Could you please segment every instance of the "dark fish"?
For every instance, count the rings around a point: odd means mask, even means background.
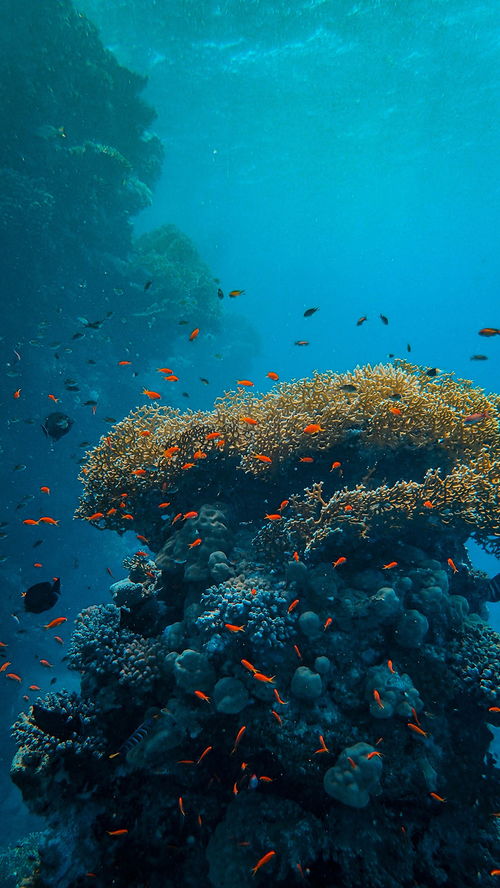
[[[72,385],[65,385],[65,389],[68,391],[76,392],[81,390],[79,386],[75,384],[70,384]]]
[[[221,288],[219,286],[217,293],[218,298],[221,300],[224,298],[224,294]]]
[[[32,544],[32,548],[36,548],[41,545],[44,541],[41,539],[39,539]]]
[[[429,368],[429,369],[425,371],[427,376],[432,378],[436,377],[439,373],[440,372],[439,368]]]
[[[318,307],[314,307],[306,310],[303,315],[305,317],[311,317],[314,313],[318,311],[319,309]]]
[[[388,319],[385,315],[381,314],[379,316],[381,320],[384,325],[388,325],[389,324],[389,320]]]
[[[395,401],[400,401],[402,397],[401,394],[397,393],[391,393],[393,394],[389,395],[389,399]]]
[[[92,359],[89,359],[85,362],[90,365],[95,365],[96,363],[96,361]]]
[[[83,447],[90,446],[91,442],[89,441],[83,441],[78,444],[79,447]]]
[[[85,322],[84,325],[85,328],[96,330],[100,328],[104,322],[104,320],[97,320],[92,322],[88,321]]]
[[[28,589],[24,596],[24,604],[25,610],[31,613],[41,613],[52,608],[57,603],[60,592],[60,579],[56,578],[52,583],[48,581],[35,584]]]
[[[94,400],[88,400],[83,403],[83,406],[97,406],[98,402]]]
[[[82,733],[83,729],[83,724],[79,715],[71,715],[51,709],[47,709],[36,702],[32,707],[32,716],[38,728],[46,734],[63,741],[69,740],[73,735]]]
[[[395,357],[395,354],[393,353],[388,353],[388,357],[391,359]]]
[[[14,466],[14,471],[22,471],[26,470],[27,466],[24,464],[18,464]]]
[[[200,380],[203,384],[208,385],[209,385],[209,380],[207,378],[201,377],[200,376]]]
[[[409,345],[408,343],[406,348],[408,353],[410,353],[412,350],[410,343]]]
[[[496,335],[500,335],[500,330],[499,328],[495,328],[485,327],[486,328],[482,328],[479,332],[479,335],[486,337],[491,337]]]
[[[190,398],[189,393],[185,392],[182,392],[182,396],[185,398]]]
[[[294,345],[299,346],[307,346],[310,344],[309,341],[303,340],[298,340],[294,342]]]
[[[73,340],[77,340],[84,337],[85,334],[81,332],[78,332],[74,334],[73,335],[71,338]]]
[[[104,417],[103,421],[114,424],[115,423],[119,422],[118,421],[117,419],[109,416],[105,416],[107,417]]]
[[[184,319],[183,319],[178,322],[178,325],[187,325],[188,321]]]
[[[481,354],[476,354],[471,356],[470,360],[475,361],[484,361],[488,360],[488,356]]]
[[[499,573],[488,582],[488,588],[489,594],[487,600],[491,602],[500,602],[500,574]]]
[[[340,390],[349,393],[353,393],[357,391],[357,386],[353,384],[344,384],[340,386],[339,387]]]
[[[49,437],[55,440],[58,440],[69,432],[73,424],[73,420],[68,416],[60,412],[55,412],[48,415],[45,419],[41,427],[45,434]]]
[[[158,716],[152,716],[143,721],[119,748],[119,755],[126,755],[132,748],[145,739],[152,729]]]
[[[368,320],[367,316],[362,316],[357,320],[356,325],[356,326],[360,326],[365,322]]]
[[[152,280],[149,280],[145,282],[144,286],[144,290],[146,291],[150,288],[152,284]]]

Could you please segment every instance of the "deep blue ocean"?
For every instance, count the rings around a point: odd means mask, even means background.
[[[40,693],[80,689],[80,677],[66,662],[74,620],[84,607],[111,602],[109,585],[127,576],[122,561],[137,551],[136,528],[120,534],[73,516],[82,492],[81,459],[133,409],[153,403],[144,390],[162,395],[155,403],[184,410],[210,411],[216,398],[248,379],[256,398],[271,390],[270,370],[284,382],[398,360],[468,380],[488,392],[500,392],[500,335],[480,336],[481,328],[500,329],[500,174],[500,6],[486,0],[78,0],[48,0],[45,19],[34,0],[0,0],[4,133],[0,150],[2,245],[0,352],[2,379],[0,550],[2,586],[1,654],[12,664],[1,674],[0,783],[2,798],[2,846],[21,845],[28,833],[46,830],[45,818],[30,811],[8,775],[16,746],[9,730],[20,712],[36,699],[27,684],[40,686]],[[142,256],[128,272],[132,243],[163,225],[175,226],[190,240],[214,292],[195,303],[193,277],[186,292],[180,275],[172,301],[161,301],[157,273]],[[337,870],[283,871],[270,859],[257,871],[254,883],[366,886],[363,870],[349,882]],[[145,78],[134,92],[155,114],[137,112],[126,74],[111,91],[94,49],[87,54],[86,19],[93,48],[99,43],[122,67]],[[22,596],[31,585],[61,577],[61,595],[56,608],[41,614],[26,613]],[[471,540],[468,546],[471,566],[491,578],[500,572],[499,559]],[[452,866],[448,877],[406,874],[396,886],[457,884]],[[47,433],[47,418],[57,411],[70,419],[70,429],[57,440]],[[59,873],[55,880],[25,883],[65,888],[93,883]],[[226,888],[227,883],[208,878],[200,862],[199,887]],[[500,603],[487,603],[491,625],[500,632]],[[60,642],[42,627],[61,615]],[[158,146],[155,158],[137,159],[152,138]],[[131,875],[130,886],[160,884],[143,872],[143,883]],[[166,382],[156,370],[169,367],[179,380]],[[254,865],[269,848],[265,845],[248,858]],[[470,886],[496,883],[487,873]],[[125,205],[124,179],[135,199]],[[62,792],[56,769],[51,793]],[[57,523],[22,524],[51,516]],[[126,884],[100,877],[93,884]],[[79,35],[66,43],[65,27]],[[22,884],[4,873],[5,885]],[[498,756],[498,735],[489,750]],[[21,680],[6,680],[10,668]],[[196,881],[188,866],[185,881]],[[92,174],[93,192],[84,187]]]

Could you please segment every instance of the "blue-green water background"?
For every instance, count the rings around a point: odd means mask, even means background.
[[[150,208],[135,220],[137,233],[171,221],[188,234],[226,290],[244,287],[246,295],[223,303],[223,315],[232,315],[232,329],[243,329],[249,345],[239,361],[225,359],[228,332],[177,359],[194,408],[206,408],[239,378],[261,379],[272,369],[288,380],[329,368],[338,370],[386,360],[389,352],[405,357],[410,342],[414,362],[457,372],[490,390],[499,390],[500,339],[482,340],[476,333],[482,326],[500,326],[499,181],[500,133],[500,6],[463,0],[334,0],[330,2],[225,2],[130,0],[82,0],[77,6],[99,26],[102,40],[123,64],[150,76],[144,96],[158,111],[154,129],[166,146],[164,169]],[[63,578],[65,614],[70,618],[90,602],[108,599],[106,567],[120,577],[122,557],[136,544],[70,521],[80,487],[70,439],[51,451],[37,433],[27,431],[16,444],[16,457],[27,471],[9,474],[4,489],[3,513],[8,516],[22,497],[43,483],[51,485],[51,512],[61,519],[43,556],[47,571]],[[20,591],[35,580],[32,552],[14,529],[2,543],[6,632]],[[20,835],[28,821],[6,775],[12,750],[7,729],[21,705],[19,688],[1,685],[6,698],[2,716],[1,781],[5,788],[6,840]],[[123,395],[114,375],[101,376],[81,356],[80,375],[117,419],[137,404]],[[47,654],[41,632],[32,631],[18,644],[16,665],[38,683],[47,680],[37,660]],[[35,414],[46,408],[46,394],[36,390],[38,360],[22,353],[28,379],[25,406]],[[499,570],[493,559],[474,549],[474,563],[492,574]],[[60,662],[55,669],[60,687],[76,683]],[[152,368],[168,359],[169,329],[165,321],[165,354],[151,355]],[[154,380],[145,366],[137,379],[137,394]],[[134,310],[125,296],[119,309],[126,319]],[[471,364],[470,356],[481,351],[489,361]],[[317,305],[321,310],[305,321],[303,311]],[[297,338],[311,341],[307,349],[293,346]],[[358,329],[356,319],[366,313],[369,321]],[[26,306],[9,304],[9,311],[26,312]],[[380,311],[390,319],[387,327],[378,320]],[[81,312],[86,313],[86,293],[82,289]],[[79,437],[101,435],[82,428]],[[208,387],[199,384],[199,376],[211,379]],[[123,358],[117,341],[116,360]]]

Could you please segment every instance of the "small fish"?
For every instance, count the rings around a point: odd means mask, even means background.
[[[303,433],[308,434],[317,434],[320,432],[324,432],[325,430],[320,424],[314,423],[310,423],[303,429]]]
[[[128,829],[123,828],[121,829],[111,830],[107,830],[107,834],[111,836],[121,836],[129,833]]]
[[[228,623],[224,623],[225,628],[226,628],[231,632],[235,633],[240,632],[244,632],[245,630],[245,625],[237,625]]]
[[[6,673],[6,678],[16,681],[20,683],[22,682],[22,679],[18,674],[14,673]]]
[[[255,453],[253,454],[252,454],[254,458],[264,463],[268,463],[268,464],[272,463],[272,459],[268,456],[264,454],[261,454]]]
[[[379,314],[380,319],[384,325],[388,325],[389,324],[389,320],[388,319],[385,315],[381,314]]]
[[[488,360],[488,356],[487,356],[483,354],[475,354],[470,357],[471,362],[472,361],[484,361]]]
[[[390,413],[396,416],[401,416],[402,414],[402,412],[400,408],[394,407],[390,407],[389,410]]]
[[[132,362],[131,361],[123,360],[122,361],[118,361],[117,364],[119,366],[126,366],[131,365]]]
[[[320,744],[320,748],[315,751],[314,754],[318,754],[326,752],[326,753],[330,752],[325,742],[323,735],[319,735]]]
[[[266,376],[274,381],[280,380],[279,379],[279,375],[276,373],[272,371],[269,371],[266,375]]]
[[[332,562],[332,566],[335,568],[342,565],[347,562],[347,558],[344,556],[340,556],[336,561]]]
[[[264,683],[270,683],[268,684],[274,683],[275,678],[276,676],[269,677],[264,674],[260,672],[256,672],[252,674],[255,679]]]
[[[201,382],[205,385],[209,385],[209,381],[208,379],[204,377],[200,377],[200,382]]]
[[[182,816],[186,816],[186,814],[183,803],[183,799],[182,796],[179,796],[178,800],[178,804],[179,810],[182,815]]]
[[[20,388],[13,393],[13,398],[15,399],[19,399],[21,394],[22,389]]]
[[[190,334],[188,338],[189,341],[194,341],[198,336],[200,332],[200,328],[195,328]]]
[[[60,617],[54,619],[47,624],[42,628],[46,629],[51,629],[56,627],[67,621],[67,617]]]
[[[251,870],[252,875],[255,875],[261,867],[268,863],[277,854],[273,849],[262,856]]]
[[[205,702],[210,703],[210,697],[208,696],[203,692],[199,690],[195,690],[194,693],[199,699]]]
[[[379,707],[380,709],[384,709],[384,705],[381,699],[380,693],[377,689],[373,689],[373,696],[375,701]]]
[[[410,353],[411,353],[412,349],[410,344],[408,343],[406,347],[407,352]]]
[[[278,723],[280,725],[282,725],[282,719],[280,715],[274,710],[271,710],[271,713]]]
[[[150,288],[153,282],[151,281],[153,280],[147,280],[144,285],[144,288],[142,288],[146,291]]]
[[[203,751],[196,762],[198,766],[201,762],[206,756],[213,748],[213,746],[207,746]]]
[[[453,573],[458,573],[458,569],[455,564],[452,558],[448,558],[447,561],[448,566],[452,569]]]
[[[237,289],[229,292],[228,295],[230,298],[234,298],[246,293],[244,292],[247,292],[243,289]]]
[[[282,700],[278,691],[275,687],[273,691],[275,697],[278,703],[282,705],[288,705],[288,703],[287,702]]]
[[[468,415],[463,418],[464,425],[471,425],[479,423],[484,421],[490,418],[490,413],[486,411],[482,411],[484,412],[479,412]]]
[[[4,672],[12,663],[11,661],[5,661],[0,668],[0,673]]]
[[[37,520],[33,519],[24,519],[22,523],[25,525],[31,525],[29,526],[38,525],[39,522]]]
[[[498,335],[500,335],[500,328],[496,328],[486,327],[479,330],[479,335],[483,336],[484,337],[490,337]]]
[[[200,450],[196,450],[193,455],[194,460],[195,459],[203,459],[207,458],[207,454],[204,451]]]
[[[367,321],[368,317],[366,316],[362,316],[357,320],[356,325],[356,326],[360,326],[364,324]]]
[[[145,389],[144,388],[142,393],[152,400],[159,399],[161,399],[161,394],[150,390]]]
[[[243,726],[238,730],[233,747],[231,751],[231,756],[236,751],[246,730],[246,726]]]
[[[446,799],[434,792],[429,792],[430,797],[437,801],[441,803],[445,803]]]
[[[298,340],[294,342],[294,345],[297,346],[302,347],[307,346],[310,344],[309,341],[305,340]]]
[[[325,622],[323,628],[324,631],[329,628],[330,625],[332,625],[333,621],[332,617],[328,617]]]
[[[428,377],[433,378],[437,376],[441,371],[437,368],[428,368],[425,372]]]
[[[49,495],[50,493],[50,488],[47,486],[42,486],[39,488],[41,492],[42,492]]]
[[[423,506],[428,509],[432,509],[434,508],[434,504],[430,500],[426,500],[423,502]]]
[[[267,514],[265,515],[265,519],[272,521],[277,521],[282,519],[282,515],[275,513],[271,513],[273,514]]]
[[[342,463],[339,461],[333,461],[331,465],[330,471],[341,468]]]
[[[351,383],[347,383],[339,386],[340,390],[346,393],[354,393],[358,390],[357,386]]]
[[[255,673],[258,671],[249,661],[245,659],[241,659],[241,664],[249,671],[253,673]]]
[[[391,569],[398,565],[398,563],[397,561],[393,561],[383,565],[382,569],[386,570]]]
[[[397,393],[393,393],[389,395],[388,398],[393,401],[401,401],[402,397],[401,394]]]
[[[198,512],[196,511],[191,511],[184,513],[183,518],[184,520],[191,519],[198,517]]]
[[[253,382],[249,380],[244,379],[242,380],[237,380],[237,385],[244,387],[253,387],[254,383]]]
[[[411,723],[407,723],[407,727],[415,733],[424,737],[428,736],[426,732],[419,726],[415,724]]]
[[[40,686],[38,686],[34,684],[33,684],[29,686],[29,690],[37,691],[41,690]]]
[[[254,426],[258,424],[257,420],[251,417],[245,416],[241,417],[240,416],[240,421],[245,422],[246,424]]]
[[[44,659],[40,659],[40,664],[47,668],[53,668],[53,664],[51,664],[48,660]]]
[[[380,751],[374,750],[372,751],[366,755],[367,760],[370,760],[375,757],[382,757],[383,755]]]
[[[394,674],[395,674],[395,672],[391,658],[387,660],[387,665],[390,672]]]
[[[311,317],[314,313],[318,311],[320,309],[317,307],[312,307],[314,308],[310,308],[305,311],[304,310],[303,316],[306,318]]]
[[[189,543],[188,548],[192,549],[193,548],[198,547],[202,542],[202,538],[198,537],[193,542]]]
[[[55,526],[59,525],[59,520],[57,520],[49,516],[43,516],[38,519],[38,523],[42,523],[50,525]]]
[[[221,300],[224,298],[224,294],[221,288],[218,288],[217,293],[218,298]]]

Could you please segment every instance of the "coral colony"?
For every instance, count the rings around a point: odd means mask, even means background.
[[[471,537],[490,552],[500,553],[500,435],[497,421],[500,399],[448,374],[431,379],[420,367],[398,362],[391,366],[362,367],[345,374],[326,373],[276,387],[263,397],[239,388],[216,401],[212,412],[182,412],[154,405],[140,408],[114,427],[87,456],[81,477],[85,489],[76,515],[99,529],[135,530],[139,548],[125,563],[129,576],[111,585],[111,603],[87,607],[77,619],[69,655],[70,667],[81,674],[81,693],[50,693],[28,708],[13,725],[18,746],[11,773],[29,807],[47,820],[36,868],[24,886],[78,888],[84,885],[239,888],[259,884],[382,888],[494,885],[500,782],[488,749],[492,736],[489,725],[500,725],[500,648],[498,635],[486,624],[490,587],[485,576],[472,569],[464,543]]]

